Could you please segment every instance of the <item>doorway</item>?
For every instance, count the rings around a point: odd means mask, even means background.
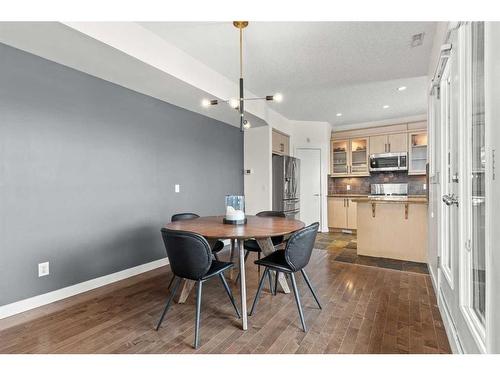
[[[439,221],[438,302],[452,345],[457,352],[476,353],[485,352],[485,238],[485,213],[486,196],[484,191],[486,166],[485,155],[484,87],[484,31],[482,22],[473,22],[462,25],[450,33],[449,42],[451,49],[440,79],[438,94],[438,105],[431,106],[431,110],[439,111],[439,126],[440,130],[439,157],[436,167],[441,172],[439,185],[440,197]]]
[[[321,170],[322,166],[321,161],[321,149],[317,148],[297,148],[295,155],[297,158],[301,160],[300,177],[300,220],[309,225],[315,222],[319,222],[321,227],[321,207],[322,203],[321,180]]]

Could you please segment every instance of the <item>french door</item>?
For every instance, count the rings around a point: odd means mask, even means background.
[[[451,46],[450,54],[442,73],[439,87],[440,135],[440,190],[442,199],[439,218],[440,231],[439,252],[440,259],[438,273],[439,305],[447,325],[447,331],[456,349],[468,353],[476,353],[485,352],[485,313],[485,257],[486,253],[485,212],[486,203],[485,178],[486,165],[485,150],[484,93],[484,34],[483,23],[476,22],[462,25],[451,32],[449,42]]]

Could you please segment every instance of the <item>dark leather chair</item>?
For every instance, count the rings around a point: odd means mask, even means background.
[[[176,293],[182,278],[196,281],[197,286],[196,303],[195,333],[194,346],[196,350],[199,346],[199,330],[201,307],[202,286],[204,282],[213,277],[218,276],[221,281],[239,319],[240,314],[236,306],[233,296],[225,278],[223,272],[233,267],[233,263],[229,262],[223,262],[213,259],[211,249],[206,239],[200,235],[190,232],[170,230],[163,228],[161,231],[170,265],[176,279],[173,290],[168,299],[165,307],[156,328],[158,330],[168,310],[173,297]]]
[[[266,274],[269,275],[271,269],[276,271],[276,281],[280,272],[283,273],[291,279],[294,294],[304,332],[307,330],[301,305],[295,277],[296,272],[301,272],[314,298],[320,309],[322,308],[320,303],[313,289],[309,279],[304,269],[310,259],[319,226],[319,223],[314,223],[309,226],[302,229],[292,234],[288,240],[284,250],[278,250],[254,263],[264,266],[265,270],[260,280],[257,292],[249,315],[252,315],[256,307]]]
[[[200,216],[194,213],[178,213],[171,216],[171,222],[179,221],[184,220],[188,220],[193,219],[201,217]],[[212,249],[212,253],[216,260],[219,260],[217,253],[221,251],[224,247],[224,243],[222,241],[218,240],[217,240]],[[168,286],[168,288],[170,288],[175,277],[176,276],[173,276]]]
[[[245,255],[244,260],[246,261],[251,251],[252,252],[256,252],[259,260],[261,259],[262,250],[255,239],[244,240]],[[263,217],[277,217],[286,218],[286,216],[283,212],[275,211],[263,211],[256,214],[256,216]],[[284,236],[275,236],[270,238],[274,247],[281,245],[284,241]],[[272,293],[273,291],[271,277],[270,272],[268,276],[269,277],[270,289]],[[235,281],[237,282],[239,278],[239,273]],[[260,274],[260,264],[258,267]]]

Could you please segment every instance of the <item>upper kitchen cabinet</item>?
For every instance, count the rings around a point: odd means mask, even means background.
[[[388,137],[388,152],[392,153],[401,152],[408,152],[407,135],[406,133],[398,133],[396,134],[389,134]]]
[[[398,133],[394,134],[375,135],[370,137],[370,153],[373,154],[384,153],[407,152],[407,133]]]
[[[365,176],[369,174],[368,149],[368,138],[355,138],[357,139],[341,140],[334,140],[331,142],[332,154],[332,176]]]
[[[426,173],[427,155],[427,151],[428,139],[427,132],[416,132],[408,134],[409,146],[409,166],[408,175],[423,175]]]
[[[368,142],[369,144],[368,138],[360,138],[356,139],[350,139],[350,158],[349,175],[369,175],[369,165]]]
[[[272,135],[272,152],[273,154],[284,155],[289,155],[289,151],[290,143],[289,136],[274,129],[273,128]]]
[[[375,135],[377,136],[372,136],[369,138],[370,146],[370,153],[372,154],[376,154],[383,153],[387,152],[387,144],[388,142],[387,135]]]
[[[332,153],[332,175],[339,176],[344,176],[348,175],[349,169],[349,140],[332,140],[331,145]]]

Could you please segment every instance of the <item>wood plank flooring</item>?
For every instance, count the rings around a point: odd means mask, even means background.
[[[185,305],[173,304],[159,332],[153,330],[168,296],[167,285],[171,276],[169,268],[165,267],[13,317],[0,320],[0,353],[451,353],[429,276],[420,274],[345,263],[335,261],[336,254],[326,250],[315,250],[307,270],[323,306],[322,310],[318,309],[301,276],[297,276],[308,332],[302,332],[293,295],[280,293],[276,296],[271,296],[266,286],[253,316],[249,317],[249,329],[245,332],[240,329],[240,324],[218,279],[213,279],[204,285],[202,305],[201,345],[197,352],[191,347],[194,333],[194,295],[190,296]],[[258,280],[257,268],[249,259],[247,266],[247,284],[248,304],[252,303]],[[239,297],[239,292],[234,282],[229,282],[234,294]]]

